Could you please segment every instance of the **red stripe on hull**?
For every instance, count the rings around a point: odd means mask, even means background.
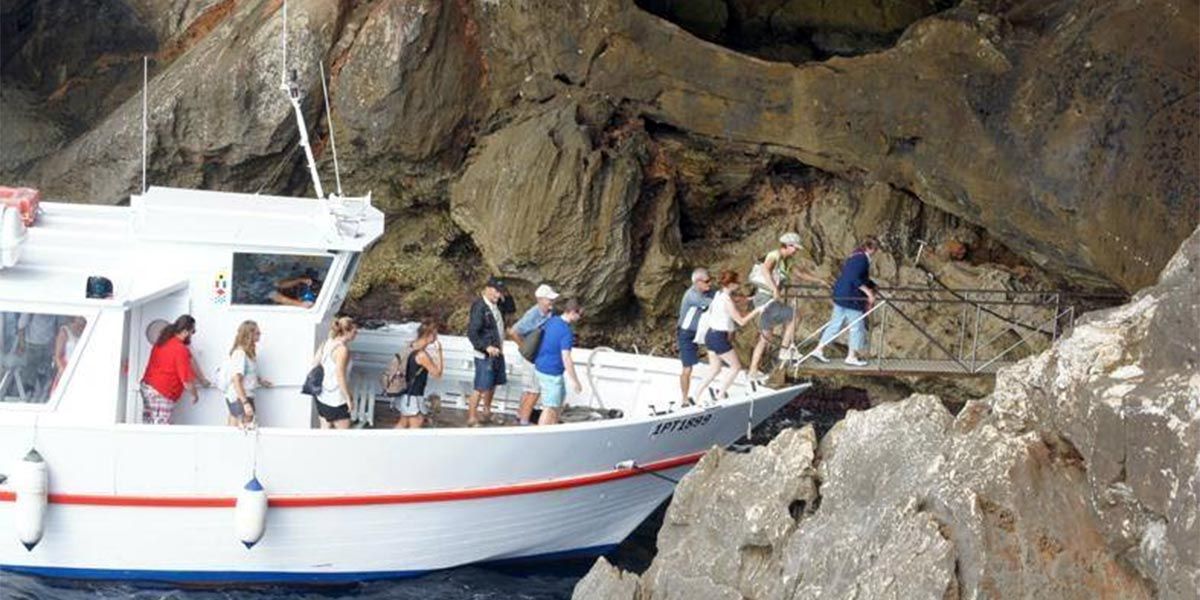
[[[500,486],[441,491],[375,495],[335,496],[281,496],[269,497],[269,506],[279,508],[296,508],[350,506],[458,501],[545,492],[587,486],[637,476],[645,473],[666,470],[695,463],[703,456],[703,452],[653,462],[635,469],[625,469],[560,479]],[[50,493],[49,503],[76,505],[128,507],[184,508],[229,508],[235,506],[235,497],[161,497]],[[15,492],[0,490],[0,501],[8,502],[15,501]]]

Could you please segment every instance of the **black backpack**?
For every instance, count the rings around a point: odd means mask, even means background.
[[[323,390],[324,369],[322,364],[316,364],[307,374],[301,389],[302,393],[312,396],[315,399],[321,395]]]

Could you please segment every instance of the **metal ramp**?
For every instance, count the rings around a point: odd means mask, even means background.
[[[952,360],[889,358],[870,360],[868,365],[864,366],[847,365],[840,357],[831,357],[829,363],[822,363],[811,359],[791,366],[788,370],[797,375],[842,375],[890,377],[895,376],[944,375],[951,374],[963,376],[994,376],[999,369],[1014,364],[1014,361],[996,361],[976,370],[964,371]]]
[[[1072,295],[1060,291],[1028,290],[950,289],[931,280],[930,287],[879,288],[875,305],[857,320],[838,332],[838,339],[844,339],[853,325],[862,319],[868,323],[870,353],[864,366],[847,365],[838,351],[826,351],[830,362],[820,362],[811,356],[827,324],[809,330],[815,318],[828,318],[834,298],[827,289],[809,285],[788,285],[784,291],[785,301],[802,316],[807,334],[791,348],[792,359],[778,362],[774,367],[794,377],[828,375],[881,376],[994,376],[998,370],[1028,356],[1042,351],[1071,330],[1078,310],[1121,301],[1118,296]]]

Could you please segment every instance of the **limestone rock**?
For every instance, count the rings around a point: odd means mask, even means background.
[[[471,234],[492,271],[534,283],[547,281],[599,311],[627,295],[633,272],[630,256],[633,211],[639,194],[642,175],[640,139],[636,136],[612,139],[591,127],[584,115],[590,107],[607,114],[596,121],[605,122],[612,109],[604,106],[587,107],[571,101],[553,102],[544,113],[508,126],[483,139],[460,179],[451,188],[451,213],[458,225]]]
[[[574,586],[573,597],[600,600],[638,600],[638,576],[623,572],[609,563],[604,557],[600,557],[586,575]]]
[[[711,450],[680,484],[660,531],[655,562],[642,578],[643,587],[653,590],[653,598],[784,598],[778,554],[795,525],[795,515],[810,511],[817,492],[812,463],[815,450],[815,436],[811,427],[783,432],[768,445],[753,448],[747,455]]]
[[[758,466],[729,464],[730,454],[711,453],[679,486],[660,535],[658,556],[640,580],[641,595],[655,598],[686,594],[711,597],[1056,598],[1189,598],[1200,585],[1200,553],[1196,545],[1200,515],[1200,282],[1200,228],[1186,240],[1155,286],[1142,291],[1127,305],[1086,315],[1071,334],[1046,351],[999,373],[995,393],[951,416],[935,397],[921,395],[849,415],[830,430],[818,448],[819,507],[768,523],[769,543],[760,545],[755,564],[768,566],[747,579],[736,554],[747,546],[747,526],[731,522],[728,514],[765,496],[743,478],[761,479]],[[787,486],[808,469],[777,475]]]
[[[810,518],[802,520],[782,553],[784,584],[794,598],[826,597],[937,598],[956,585],[954,549],[922,502],[929,471],[938,464],[952,418],[935,397],[917,396],[903,402],[849,415],[829,432],[821,446],[820,478],[822,482],[820,509]]]

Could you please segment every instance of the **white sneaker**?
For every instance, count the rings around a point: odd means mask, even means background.
[[[815,359],[820,362],[824,363],[828,363],[829,359],[824,355],[822,350],[817,350],[811,353],[810,357]]]
[[[785,362],[793,360],[797,357],[797,351],[791,347],[786,348],[780,348],[778,356],[779,360]]]
[[[765,373],[756,372],[752,372],[747,375],[748,380],[759,384],[764,383],[769,380],[769,375]]]
[[[848,357],[843,361],[848,365],[855,366],[859,367],[868,365],[868,361],[855,357]]]

